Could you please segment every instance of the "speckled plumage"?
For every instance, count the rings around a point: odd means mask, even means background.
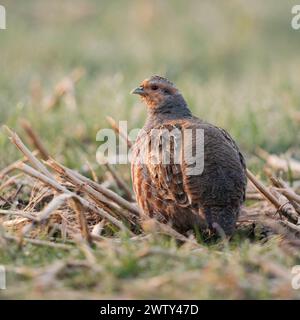
[[[155,76],[147,80],[143,81],[142,85],[133,92],[140,94],[148,107],[148,117],[144,127],[137,139],[133,148],[132,171],[133,185],[138,204],[145,214],[151,217],[156,217],[159,221],[172,224],[178,231],[183,232],[197,227],[201,230],[209,230],[213,232],[223,230],[227,236],[232,235],[241,206],[245,198],[246,181],[245,162],[243,157],[234,141],[226,131],[193,116],[188,108],[186,103],[182,96],[173,84],[162,77]],[[194,130],[199,129],[204,129],[204,169],[201,175],[188,175],[189,166],[184,159],[180,164],[175,163],[173,148],[165,150],[161,142],[159,148],[160,157],[170,150],[169,155],[171,160],[169,164],[164,164],[159,160],[156,164],[150,159],[151,155],[146,152],[150,139],[146,140],[153,128],[159,131],[171,131],[175,128],[184,134],[186,129]],[[195,138],[185,141],[181,147],[181,152],[195,148]],[[143,163],[135,163],[139,156],[145,156],[147,160]],[[171,142],[171,147],[178,142],[175,137]]]

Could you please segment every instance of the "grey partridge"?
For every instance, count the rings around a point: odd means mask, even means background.
[[[235,142],[225,130],[204,121],[192,115],[185,100],[175,85],[165,78],[158,76],[153,76],[149,79],[144,80],[138,88],[134,89],[131,93],[140,95],[143,102],[147,105],[148,115],[145,125],[139,134],[133,147],[131,171],[134,191],[139,205],[144,215],[155,218],[164,223],[169,223],[181,233],[196,228],[201,231],[229,236],[233,234],[238,216],[242,205],[245,199],[246,180],[246,168],[245,161]],[[204,165],[201,172],[193,171],[193,165],[188,161],[202,142],[203,146],[202,159]],[[164,147],[165,132],[173,132],[172,129],[183,135],[170,135],[169,148]],[[202,129],[204,139],[199,140],[196,131]],[[179,148],[180,157],[174,155]],[[192,135],[187,135],[188,130],[192,131]],[[188,160],[182,155],[190,155]],[[175,161],[178,157],[181,161]]]

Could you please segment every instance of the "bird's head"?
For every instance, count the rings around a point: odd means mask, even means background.
[[[167,79],[160,76],[155,75],[150,78],[143,81],[140,86],[130,92],[133,94],[137,94],[141,96],[141,98],[151,110],[163,108],[165,106],[178,104],[178,102],[185,103],[181,95],[175,85]]]

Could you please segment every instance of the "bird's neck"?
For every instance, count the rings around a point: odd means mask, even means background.
[[[181,95],[176,97],[176,99],[171,99],[154,108],[149,108],[148,111],[148,116],[147,118],[146,125],[152,126],[160,123],[167,120],[174,120],[179,119],[188,118],[192,117],[192,114],[187,105],[187,104],[182,96]]]

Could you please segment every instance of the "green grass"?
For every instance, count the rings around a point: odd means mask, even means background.
[[[22,267],[24,272],[8,271],[7,282],[8,289],[2,295],[7,298],[81,298],[155,298],[242,299],[299,298],[299,292],[291,288],[290,281],[290,270],[294,264],[299,263],[299,259],[293,259],[278,248],[278,238],[265,244],[259,243],[252,243],[245,239],[232,242],[229,247],[225,248],[220,244],[206,247],[202,250],[194,251],[184,246],[180,248],[172,241],[158,237],[154,237],[146,242],[133,243],[124,238],[121,244],[105,246],[105,250],[99,248],[93,251],[97,259],[99,270],[95,271],[80,265],[65,268],[59,272],[50,284],[44,285],[38,274],[32,275],[26,275],[23,268],[34,266],[37,273],[63,259],[70,261],[81,261],[84,256],[75,248],[67,253],[58,249],[45,250],[45,248],[26,245],[20,252],[14,244],[10,246],[9,252],[0,252],[1,261],[9,268]],[[280,272],[286,273],[286,277],[280,276]],[[275,269],[267,267],[271,264]]]
[[[40,136],[51,155],[68,166],[83,171],[86,160],[95,165],[97,148],[96,135],[98,130],[107,126],[105,116],[110,115],[119,120],[128,120],[129,128],[142,127],[146,114],[145,107],[128,93],[142,80],[153,74],[167,75],[180,89],[187,100],[194,114],[227,129],[234,137],[246,155],[249,166],[257,173],[263,164],[252,156],[256,147],[260,146],[271,152],[280,153],[292,148],[299,148],[299,125],[293,117],[299,109],[300,31],[293,31],[290,26],[292,1],[269,0],[263,1],[232,0],[228,1],[112,1],[80,0],[52,1],[40,0],[14,1],[2,0],[7,12],[7,30],[0,32],[0,124],[7,124],[21,134],[20,118],[28,119]],[[185,298],[278,298],[299,297],[299,292],[292,290],[289,281],[269,273],[257,262],[258,258],[277,264],[287,272],[300,261],[282,253],[276,240],[264,244],[257,241],[251,242],[245,237],[238,238],[226,249],[208,244],[208,252],[194,252],[178,246],[169,240],[158,238],[148,242],[131,243],[124,239],[120,246],[94,251],[102,271],[95,273],[78,268],[63,271],[53,288],[41,294],[30,277],[25,279],[10,272],[8,278],[8,290],[0,293],[5,297],[86,297]],[[11,243],[9,250],[0,248],[0,264],[41,268],[62,259],[83,259],[82,253],[75,248],[69,252],[27,245],[21,250]],[[71,113],[64,103],[50,111],[44,111],[42,101],[33,101],[30,93],[38,83],[44,97],[48,96],[59,81],[77,67],[84,67],[86,74],[76,87],[77,110]],[[4,133],[0,132],[0,169],[21,156],[10,143]],[[162,249],[163,254],[154,253],[141,258],[138,254],[147,249]],[[126,180],[130,181],[129,166],[119,166]],[[97,172],[100,176],[103,169],[97,168]]]

